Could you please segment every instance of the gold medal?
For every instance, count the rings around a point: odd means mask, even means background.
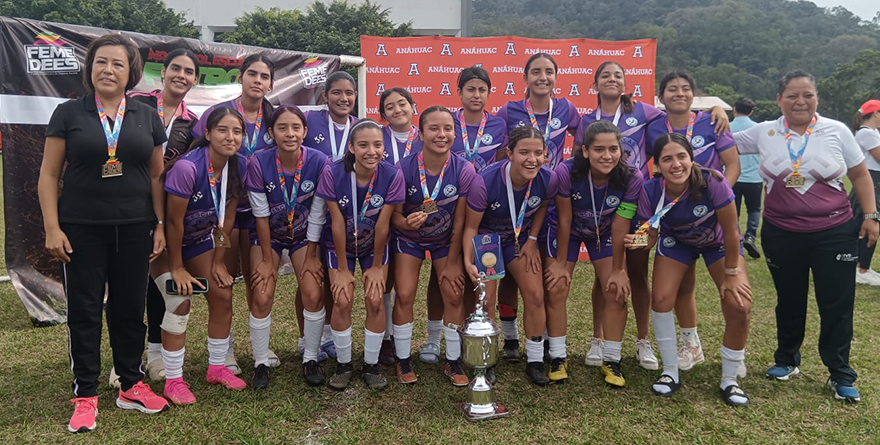
[[[648,244],[648,234],[644,232],[639,232],[637,231],[634,235],[632,246],[635,247],[646,247]]]
[[[102,178],[118,177],[123,175],[123,165],[121,161],[114,157],[111,157],[103,164],[102,169]]]
[[[432,214],[438,212],[439,208],[436,201],[429,199],[425,200],[421,206],[422,211],[428,214]]]
[[[213,230],[214,246],[216,248],[231,248],[231,244],[228,235],[221,229],[216,226]]]
[[[481,257],[481,262],[485,267],[489,268],[494,267],[497,263],[497,258],[495,254],[491,252],[485,252]]]
[[[785,182],[787,188],[799,188],[805,186],[805,177],[798,172],[794,172],[787,177]]]
[[[520,246],[517,239],[516,241],[515,239],[514,248],[514,256],[517,257],[520,255]]]

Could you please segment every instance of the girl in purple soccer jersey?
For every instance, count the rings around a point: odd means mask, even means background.
[[[333,317],[331,322],[333,337],[337,350],[337,368],[327,384],[332,388],[342,390],[348,386],[353,372],[351,360],[351,314],[354,296],[355,281],[354,272],[355,262],[359,263],[362,268],[366,311],[363,377],[368,388],[381,389],[388,384],[378,367],[378,357],[385,330],[385,313],[382,294],[385,289],[388,269],[390,220],[395,206],[404,202],[404,176],[397,167],[381,160],[385,151],[381,127],[372,120],[362,120],[353,127],[350,134],[349,151],[343,159],[325,167],[320,179],[317,195],[325,201],[332,221],[325,227],[323,239],[325,254],[334,301]]]
[[[638,219],[643,221],[636,233],[648,233],[647,245],[637,246],[634,235],[628,233],[625,244],[631,249],[648,250],[657,244],[653,276],[652,316],[655,334],[663,365],[662,376],[651,386],[656,395],[670,396],[680,389],[679,367],[676,355],[675,325],[672,310],[688,269],[702,256],[720,294],[722,311],[725,321],[725,331],[721,349],[722,365],[720,392],[725,403],[732,406],[748,406],[749,398],[737,384],[739,369],[744,367],[745,347],[748,336],[752,295],[743,257],[732,188],[718,171],[702,168],[694,162],[693,152],[685,136],[678,133],[671,133],[660,136],[652,148],[661,176],[646,182],[638,203]]]
[[[674,132],[684,135],[689,141],[694,151],[694,161],[702,167],[722,171],[728,183],[733,186],[739,177],[740,165],[736,144],[729,129],[716,133],[710,114],[705,112],[692,112],[691,108],[696,87],[694,80],[688,73],[673,71],[664,76],[660,83],[660,100],[666,107],[666,119],[658,119],[648,125],[647,136],[647,144],[650,148],[661,135]],[[678,360],[680,369],[687,371],[705,360],[697,330],[697,312],[695,294],[696,277],[695,268],[691,266],[677,296],[675,313],[681,330]]]
[[[578,259],[581,243],[585,244],[597,278],[602,287],[605,304],[602,316],[605,336],[602,371],[606,384],[615,387],[622,387],[626,384],[621,369],[621,344],[627,317],[627,296],[629,292],[629,283],[624,264],[624,236],[628,233],[644,183],[641,173],[623,160],[620,130],[609,121],[597,121],[589,126],[583,138],[583,145],[575,148],[572,158],[562,162],[555,170],[559,183],[558,195],[555,200],[559,223],[550,225],[548,236],[540,240],[544,256],[547,316],[551,362],[550,381],[561,381],[567,379],[566,326],[566,302],[570,291],[571,277]]]
[[[245,58],[241,66],[238,80],[242,88],[241,96],[213,106],[202,115],[209,115],[216,107],[227,107],[235,109],[243,116],[246,126],[238,152],[242,154],[249,160],[257,151],[275,145],[268,131],[267,122],[274,109],[266,97],[273,87],[275,70],[274,63],[266,56],[258,52]],[[247,197],[243,196],[236,212],[235,226],[232,233],[233,244],[229,255],[236,260],[237,266],[229,268],[232,274],[240,268],[245,283],[246,297],[250,307],[253,295],[252,287],[250,283],[250,231],[255,230],[254,220]],[[233,337],[230,332],[226,364],[237,376],[241,371],[234,356]],[[193,137],[201,137],[205,132],[205,125],[201,121],[192,129]],[[274,367],[280,365],[277,355],[270,351],[270,365]]]
[[[277,272],[282,256],[286,250],[297,277],[298,291],[303,297],[304,311],[305,350],[303,354],[303,370],[307,383],[313,386],[321,385],[323,378],[317,360],[325,312],[321,289],[323,273],[318,252],[322,223],[313,224],[310,213],[321,174],[329,161],[322,152],[302,145],[307,130],[305,117],[298,107],[282,106],[275,110],[269,120],[269,131],[277,146],[256,153],[249,164],[244,182],[256,220],[256,231],[251,233],[251,283],[254,293],[250,308],[250,336],[255,364],[253,383],[255,389],[266,388],[269,380],[269,359],[268,355],[271,321],[271,312],[275,295]],[[312,243],[307,238],[307,233],[312,233]]]
[[[397,207],[392,217],[395,235],[394,246],[395,285],[396,293],[393,315],[393,326],[398,378],[401,383],[413,383],[418,379],[411,366],[410,355],[413,321],[413,305],[418,288],[421,267],[429,251],[433,271],[438,275],[443,303],[443,320],[448,324],[445,328],[446,348],[445,372],[455,386],[466,386],[469,381],[460,364],[461,347],[456,327],[464,322],[465,310],[462,301],[465,284],[461,259],[462,231],[466,209],[466,198],[477,173],[465,158],[451,154],[450,149],[455,139],[453,114],[443,106],[435,106],[424,110],[420,117],[419,127],[423,148],[420,154],[403,159],[399,165],[404,177],[406,192],[405,202]]]
[[[478,234],[498,233],[501,239],[502,255],[506,270],[522,293],[525,313],[524,323],[528,361],[526,372],[533,383],[543,386],[549,382],[543,363],[543,338],[546,318],[542,279],[542,268],[540,254],[537,247],[537,237],[546,214],[549,203],[556,195],[557,181],[556,174],[544,164],[546,148],[542,132],[531,126],[523,126],[515,129],[509,136],[508,159],[494,164],[481,172],[467,195],[468,207],[462,244],[466,271],[475,284],[481,277],[474,262],[474,247],[470,241]],[[495,316],[494,298],[496,283],[490,280],[487,284],[488,310],[491,317]]]
[[[574,134],[578,127],[581,119],[574,105],[566,98],[553,97],[558,67],[551,55],[544,53],[537,53],[528,59],[524,67],[523,78],[527,86],[525,100],[511,101],[501,107],[497,115],[506,122],[508,133],[518,126],[531,126],[538,129],[544,139],[546,150],[545,163],[553,170],[563,159],[566,133]],[[520,358],[518,334],[516,322],[517,290],[512,278],[504,277],[499,287],[499,309],[502,329],[505,340],[504,348],[506,357],[512,361]]]
[[[165,178],[165,189],[167,193],[168,253],[171,276],[177,288],[177,296],[169,295],[166,299],[166,314],[162,324],[163,334],[162,354],[166,370],[165,397],[175,404],[182,405],[194,403],[195,398],[182,378],[185,336],[193,292],[203,289],[208,303],[208,368],[206,379],[210,384],[221,384],[229,389],[238,390],[245,388],[247,384],[225,367],[225,363],[232,319],[232,292],[233,278],[228,272],[231,262],[227,250],[231,245],[230,235],[235,216],[236,204],[243,193],[241,178],[246,168],[246,160],[238,152],[245,126],[242,116],[232,108],[217,107],[204,120],[206,133],[194,143],[195,148],[170,165]],[[207,278],[207,289],[194,277]]]

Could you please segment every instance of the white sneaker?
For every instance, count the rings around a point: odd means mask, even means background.
[[[595,337],[591,339],[591,347],[586,357],[585,361],[586,365],[591,366],[597,367],[602,366],[603,360],[603,340]]]
[[[689,344],[683,341],[679,349],[678,358],[679,369],[682,371],[687,371],[691,369],[696,365],[703,362],[705,359],[701,345],[699,342],[694,345]]]
[[[856,272],[856,283],[861,284],[875,286],[880,286],[880,274],[870,269],[864,273]]]
[[[235,375],[241,375],[242,371],[238,364],[234,355],[227,355],[225,359],[225,367]]]
[[[120,388],[121,386],[120,378],[116,373],[115,371],[115,367],[112,367],[109,376],[109,385],[114,388]]]
[[[268,352],[269,366],[272,368],[278,368],[281,364],[279,357],[270,349]]]
[[[166,373],[163,359],[160,356],[148,362],[146,368],[149,379],[156,382],[160,381],[164,381]]]
[[[651,342],[647,339],[641,339],[636,342],[636,349],[637,347],[636,355],[641,367],[647,370],[659,370],[659,362],[652,349]]]

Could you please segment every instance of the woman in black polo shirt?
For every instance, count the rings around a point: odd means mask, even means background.
[[[163,126],[154,110],[137,101],[126,99],[125,92],[135,86],[142,77],[142,61],[137,48],[128,38],[118,34],[108,34],[93,41],[87,51],[84,64],[84,82],[91,94],[58,105],[49,122],[38,188],[46,235],[46,247],[53,256],[62,262],[62,278],[67,300],[69,343],[75,410],[67,428],[72,432],[91,431],[96,427],[98,377],[100,372],[100,350],[103,299],[106,285],[108,293],[107,317],[114,364],[122,382],[116,406],[155,414],[168,408],[167,400],[155,395],[143,381],[144,375],[141,370],[145,331],[143,319],[150,263],[165,247],[161,175],[163,168],[162,145],[166,140]],[[64,173],[60,199],[59,186],[62,169]]]

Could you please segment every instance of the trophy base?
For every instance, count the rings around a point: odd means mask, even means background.
[[[496,403],[497,408],[494,412],[482,414],[472,413],[467,402],[458,402],[454,404],[456,408],[460,410],[468,421],[474,422],[499,418],[506,417],[510,414],[509,410],[501,404]]]

